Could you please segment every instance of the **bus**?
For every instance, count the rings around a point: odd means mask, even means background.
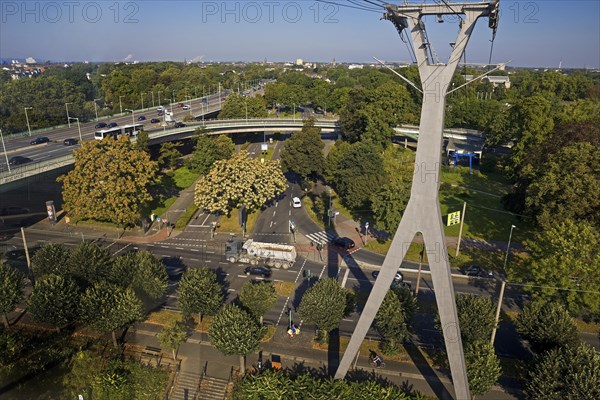
[[[135,124],[131,125],[118,126],[113,128],[97,131],[95,132],[94,136],[96,140],[102,140],[105,138],[110,137],[114,139],[118,139],[123,135],[130,137],[136,137],[143,128],[144,124]]]

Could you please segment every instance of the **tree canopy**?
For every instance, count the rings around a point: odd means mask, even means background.
[[[298,309],[298,313],[306,322],[316,324],[321,331],[329,332],[338,327],[345,313],[347,294],[346,290],[340,286],[337,280],[332,278],[326,278],[319,281],[305,292],[300,302]]]
[[[52,274],[59,275],[64,275],[69,273],[69,260],[71,252],[69,248],[62,244],[46,243],[32,256],[31,263],[34,276],[39,277]]]
[[[266,202],[279,196],[287,187],[287,182],[278,161],[266,161],[262,164],[260,160],[251,158],[246,151],[240,151],[227,160],[216,161],[210,172],[198,181],[195,191],[195,203],[199,208],[213,212],[220,212],[228,214],[234,208],[238,208],[244,205],[249,210],[255,210],[259,208]]]
[[[214,316],[209,332],[209,337],[212,344],[225,355],[231,355],[236,354],[240,355],[240,363],[241,373],[244,374],[245,370],[245,356],[257,350],[264,332],[265,328],[260,326],[257,320],[247,312],[235,305],[230,304],[225,306]]]
[[[321,129],[314,126],[315,121],[313,117],[304,121],[304,125],[301,131],[293,134],[290,138],[285,141],[285,145],[280,154],[281,160],[282,170],[295,172],[305,179],[310,175],[320,175],[323,173],[325,160],[323,154],[324,143],[321,139]]]
[[[600,294],[598,294],[598,282],[600,282],[600,254],[597,250],[600,245],[600,233],[597,228],[585,221],[576,222],[569,220],[553,224],[543,230],[537,231],[532,238],[524,243],[531,256],[526,261],[520,268],[508,273],[526,284],[525,289],[532,293],[534,299],[545,301],[558,301],[566,306],[570,313],[577,314],[582,310],[586,310],[591,313],[598,313],[600,309]]]
[[[259,319],[262,324],[263,315],[275,305],[277,298],[275,289],[271,283],[262,281],[257,282],[247,282],[243,284],[242,289],[239,296],[239,300],[242,307],[248,310],[255,318]]]
[[[196,144],[193,152],[190,158],[188,158],[186,162],[189,169],[202,175],[208,174],[215,161],[229,159],[234,154],[235,146],[232,140],[228,137],[224,135],[214,136],[210,136],[203,134],[200,132],[196,140]]]
[[[212,270],[206,267],[198,268],[188,269],[183,275],[179,283],[178,290],[178,303],[181,308],[184,315],[189,316],[194,313],[198,313],[201,315],[214,315],[220,308],[224,301],[221,285],[216,281],[216,273]]]
[[[60,329],[64,325],[75,322],[78,316],[78,308],[80,296],[79,288],[72,278],[53,275],[49,275],[37,280],[32,293],[28,300],[28,310],[35,321],[55,325]]]
[[[519,315],[515,322],[516,328],[519,335],[528,341],[533,351],[539,353],[558,347],[569,345],[578,345],[579,339],[577,328],[573,319],[564,308],[559,303],[555,302],[544,303],[540,302],[535,302],[527,305]]]
[[[220,112],[219,113],[219,119],[233,119],[256,118],[263,118],[267,116],[266,105],[262,97],[246,97],[236,94],[230,94],[223,104]]]
[[[117,140],[88,141],[83,143],[81,147],[74,152],[75,166],[71,172],[58,178],[58,181],[63,183],[63,207],[73,222],[88,219],[111,222],[121,226],[133,226],[140,218],[143,205],[152,200],[148,188],[154,181],[157,168],[156,163],[150,160],[150,156],[145,151],[135,148],[126,136]]]
[[[23,299],[24,295],[24,278],[22,274],[0,258],[0,313],[2,313],[4,325],[8,328],[9,324],[7,314],[13,311]]]

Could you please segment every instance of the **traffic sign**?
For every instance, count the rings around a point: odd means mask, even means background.
[[[447,226],[450,226],[461,223],[460,222],[461,217],[460,219],[461,212],[459,211],[451,213],[448,214]]]

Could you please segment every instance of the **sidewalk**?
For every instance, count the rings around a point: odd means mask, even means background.
[[[276,356],[281,360],[282,368],[298,372],[308,372],[314,375],[334,374],[343,352],[339,350],[339,343],[334,339],[330,340],[333,347],[328,351],[313,348],[314,327],[303,325],[300,334],[290,338],[287,333],[287,323],[277,327],[273,338],[268,342],[261,343],[260,350],[247,356],[246,369],[250,371],[257,366],[260,356],[263,367],[270,367],[272,356]],[[400,362],[384,359],[386,368],[376,369],[371,366],[366,355],[358,357],[353,364],[355,368],[370,374],[377,374],[401,387],[409,387],[426,395],[441,398],[451,398],[453,387],[449,376],[438,370],[433,369],[417,349],[407,345],[412,362]],[[232,369],[239,370],[239,356],[225,356],[213,347],[206,333],[194,332],[180,348],[178,357],[182,358],[181,371],[199,375],[205,366],[208,376],[227,380]],[[127,341],[134,341],[143,345],[159,346],[156,336],[160,330],[158,326],[139,322],[127,335]],[[506,389],[497,386],[481,399],[514,399],[515,397],[504,390],[514,393],[517,389],[510,386],[515,382],[502,382]],[[378,352],[377,343],[373,342],[372,349]]]

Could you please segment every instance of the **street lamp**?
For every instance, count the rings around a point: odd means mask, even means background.
[[[247,126],[248,124],[248,114],[247,99],[245,99],[245,107],[246,121]]]
[[[132,125],[135,125],[135,121],[134,110],[132,109],[125,109],[125,111],[130,111],[132,114]]]
[[[158,106],[161,106],[160,95],[161,91],[158,91]]]
[[[6,150],[5,144],[3,138],[2,131],[0,128],[0,138],[2,142],[2,144],[4,151],[5,158],[6,160],[7,166],[9,173],[11,172],[10,165]]]
[[[295,123],[295,103],[293,103],[293,120]]]
[[[97,105],[97,101],[101,100],[100,98],[98,99],[94,99],[94,104],[96,119],[96,123],[98,120]]]
[[[120,110],[121,115],[123,113],[122,104],[122,100],[121,102],[122,97],[126,97],[124,95],[120,95],[122,96],[119,96]]]
[[[149,92],[151,93],[152,99],[152,106],[154,109],[155,105],[154,100],[154,96],[153,91]]]
[[[144,93],[142,93],[144,92],[140,93],[141,99],[141,109],[143,112],[144,108]]]
[[[29,136],[31,136],[31,132],[30,125],[27,112],[28,108],[30,110],[34,109],[31,107],[26,107],[24,108],[25,112],[26,119],[28,130]]]
[[[508,243],[506,251],[505,259],[504,264],[504,272],[506,272],[506,268],[509,254],[509,252],[511,241],[513,230],[513,229],[517,227],[515,225],[511,225],[511,229],[510,231]]]
[[[79,133],[80,141],[80,146],[82,143],[82,137],[80,125],[79,118],[74,117],[70,117],[70,119],[78,121],[77,122],[77,124]]]
[[[68,123],[69,129],[70,127],[70,123],[68,107],[69,104],[74,104],[71,102],[67,102],[69,103],[65,103],[67,117]]]

